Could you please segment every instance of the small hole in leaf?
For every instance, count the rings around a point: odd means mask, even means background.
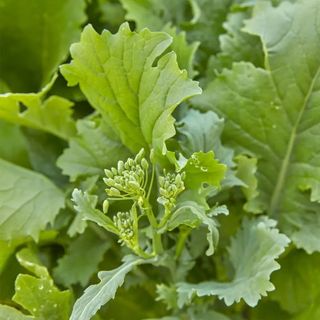
[[[19,102],[19,113],[23,113],[28,109],[26,105],[21,102]]]

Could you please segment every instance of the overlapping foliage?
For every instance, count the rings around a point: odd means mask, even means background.
[[[320,151],[318,142],[320,117],[320,2],[316,0],[169,0],[122,0],[0,1],[0,73],[0,320],[32,320],[147,319],[190,319],[311,320],[320,318],[319,288],[320,217],[319,213]]]

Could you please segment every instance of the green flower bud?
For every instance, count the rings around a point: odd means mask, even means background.
[[[106,214],[108,212],[109,206],[109,202],[106,198],[106,200],[104,200],[103,205],[103,212]]]
[[[107,192],[109,196],[120,196],[121,194],[119,190],[113,187],[109,188],[111,189],[106,189],[106,193]]]

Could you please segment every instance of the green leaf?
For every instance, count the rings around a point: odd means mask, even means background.
[[[224,120],[218,117],[214,112],[210,111],[203,113],[193,109],[189,109],[186,114],[177,124],[177,129],[180,135],[180,144],[185,156],[190,157],[195,152],[203,151],[204,152],[214,151],[216,158],[230,167],[234,165],[232,160],[233,156],[233,151],[230,149],[223,146],[221,142],[221,136],[224,125]]]
[[[230,5],[232,1],[226,0],[167,0],[163,1],[151,0],[143,0],[139,1],[133,0],[120,0],[127,11],[126,19],[135,21],[139,30],[145,27],[149,28],[154,31],[162,29],[167,23],[171,23],[183,30],[187,31],[187,36],[190,41],[198,41],[201,43],[200,47],[205,54],[213,54],[219,50],[219,36],[223,31],[222,24],[224,21]]]
[[[217,295],[219,299],[223,299],[227,306],[240,301],[241,297],[249,306],[256,306],[261,296],[265,296],[268,291],[274,290],[274,286],[270,281],[270,276],[273,271],[279,269],[279,265],[275,260],[282,253],[289,242],[289,239],[275,228],[276,222],[261,216],[261,219],[245,220],[242,228],[231,241],[231,245],[229,249],[230,260],[234,269],[234,276],[232,281],[224,283],[221,282],[209,281],[198,284],[194,284],[180,283],[178,286],[180,308],[194,296],[192,295],[203,296]]]
[[[5,121],[0,120],[0,158],[7,161],[26,167],[30,166],[27,152],[27,145],[22,133],[19,127],[11,124]]]
[[[113,233],[118,234],[118,229],[114,225],[113,221],[107,216],[97,209],[96,208],[98,198],[94,195],[91,195],[78,189],[74,189],[72,196],[72,200],[75,204],[74,207],[80,216],[81,215],[82,219],[94,222],[100,226]]]
[[[176,288],[172,286],[168,286],[164,284],[158,284],[156,288],[157,296],[156,301],[161,301],[164,303],[165,303],[167,310],[176,309],[177,307],[177,295]]]
[[[16,256],[19,263],[26,269],[37,276],[37,277],[47,279],[45,278],[50,278],[50,276],[47,269],[42,265],[39,259],[35,253],[29,249],[28,248],[24,248],[18,252]]]
[[[186,37],[186,33],[182,31],[183,32],[178,32],[176,28],[166,25],[163,29],[163,31],[169,34],[172,38],[172,43],[168,50],[173,51],[177,54],[177,59],[179,67],[188,71],[188,77],[193,78],[198,74],[194,69],[194,60],[197,49],[199,45],[199,42],[195,42],[188,44]]]
[[[246,33],[242,31],[245,20],[251,17],[251,8],[247,8],[246,10],[242,9],[241,11],[231,12],[228,14],[226,22],[224,22],[223,26],[226,31],[226,33],[219,36],[221,51],[213,58],[217,60],[218,65],[215,65],[216,69],[218,67],[220,71],[224,68],[231,68],[234,62],[243,61],[248,61],[258,67],[263,67],[264,62],[264,58],[261,40],[257,36]]]
[[[241,188],[247,200],[247,201],[243,207],[246,211],[256,213],[261,213],[263,210],[256,201],[259,194],[257,190],[258,185],[258,181],[256,177],[257,165],[257,158],[250,158],[244,155],[240,155],[235,158],[237,165],[237,171],[236,173],[238,178],[246,184]]]
[[[39,279],[29,275],[21,274],[16,278],[16,293],[13,298],[13,300],[21,305],[39,320],[68,320],[71,308],[72,298],[70,291],[63,291],[61,292],[53,285],[52,280],[46,279]]]
[[[201,151],[204,152],[214,151],[215,157],[221,162],[228,166],[225,179],[223,182],[223,186],[227,186],[242,185],[241,181],[236,177],[233,168],[235,165],[233,161],[233,150],[222,145],[221,140],[221,136],[224,126],[224,120],[219,118],[215,113],[211,111],[203,113],[193,109],[189,109],[185,116],[181,119],[177,125],[177,129],[180,135],[179,138],[181,147],[185,156],[190,157],[195,152]]]
[[[16,248],[24,242],[24,239],[16,239],[18,240],[10,241],[0,241],[0,275],[6,266],[6,264],[14,252]]]
[[[134,0],[120,0],[127,12],[126,19],[135,21],[137,25],[138,31],[144,28],[148,28],[154,31],[160,30],[171,21],[174,25],[178,25],[186,20],[185,12],[189,6],[189,1],[185,0],[165,0],[161,1],[153,0],[142,0],[138,1]],[[196,12],[193,12],[193,17],[195,17]]]
[[[98,118],[97,121],[83,120],[79,120],[77,123],[78,135],[70,140],[70,146],[66,149],[58,160],[57,165],[62,169],[64,174],[70,176],[72,182],[79,177],[96,175],[97,174],[102,175],[104,169],[110,167],[115,166],[118,161],[128,158],[129,154],[128,150],[124,147],[107,125]]]
[[[0,239],[4,240],[8,240],[30,235],[35,239],[37,239],[40,231],[44,229],[48,223],[52,223],[59,212],[60,209],[64,207],[64,195],[59,189],[43,176],[34,172],[22,168],[9,163],[0,159]]]
[[[74,121],[71,116],[73,103],[68,100],[58,96],[52,96],[45,98],[46,93],[51,87],[56,78],[54,76],[50,83],[39,92],[37,93],[12,93],[0,94],[0,118],[12,123],[48,132],[63,139],[67,139],[75,134],[75,126]]]
[[[85,21],[85,0],[31,0],[27,1],[19,0],[16,1],[6,0],[1,1],[0,20],[0,39],[1,47],[6,49],[0,57],[0,63],[1,77],[14,92],[31,92],[39,90],[43,85],[47,83],[61,62],[67,57],[70,44],[77,40],[80,34],[80,27]]]
[[[218,162],[215,158],[213,151],[211,151],[206,153],[202,152],[196,152],[188,159],[186,164],[183,169],[186,174],[185,183],[185,187],[192,189],[198,189],[202,187],[206,183],[215,187],[219,187],[221,181],[224,177],[226,169],[225,165]]]
[[[16,278],[15,287],[16,292],[12,299],[15,302],[21,305],[24,309],[29,311],[37,320],[68,320],[70,315],[72,300],[72,295],[70,291],[59,291],[55,286],[46,268],[40,264],[39,260],[35,253],[29,249],[25,248],[17,254],[18,261],[26,268],[37,276],[37,277],[25,274],[21,274]]]
[[[124,259],[124,263],[119,267],[113,270],[109,271],[102,271],[97,274],[100,280],[99,284],[92,285],[86,289],[84,293],[76,302],[74,306],[72,314],[69,320],[88,320],[100,309],[102,305],[106,304],[109,300],[114,299],[117,289],[122,286],[126,275],[136,266],[142,264],[151,262],[149,260],[144,260],[135,256],[126,256]]]
[[[293,314],[295,314],[307,311],[311,306],[319,306],[318,302],[320,295],[320,275],[318,271],[320,262],[320,254],[316,253],[312,255],[309,255],[302,251],[295,250],[281,260],[280,259],[281,269],[272,275],[272,280],[277,290],[271,293],[270,298],[278,302],[283,309]],[[317,317],[311,317],[308,319],[317,319]],[[318,307],[318,312],[320,312],[320,308]]]
[[[320,3],[316,0],[300,0],[295,3],[283,2],[276,8],[265,2],[260,2],[255,9],[253,19],[246,21],[246,31],[260,36],[265,50],[265,70],[256,68],[250,63],[235,63],[231,71],[226,70],[211,83],[198,101],[204,108],[213,109],[226,119],[225,134],[226,141],[247,154],[257,157],[258,161],[257,175],[260,206],[271,216],[279,219],[281,228],[289,234],[293,234],[295,243],[309,252],[320,251],[319,231],[320,171],[320,147],[315,142],[320,133],[320,121],[318,88],[320,84],[319,72],[320,68],[320,41],[319,37],[320,27],[317,22]],[[292,222],[300,220],[300,217],[306,217],[306,227]]]
[[[0,320],[31,320],[35,319],[34,317],[25,315],[16,309],[12,307],[4,305],[0,305]]]
[[[98,237],[96,233],[89,229],[87,229],[85,233],[81,235],[69,245],[66,253],[62,258],[58,260],[58,265],[54,270],[54,275],[58,282],[68,287],[73,284],[79,283],[83,286],[87,285],[88,282],[93,274],[97,271],[99,263],[101,262],[105,253],[111,246],[112,242]]]
[[[198,227],[199,225],[204,224],[208,228],[207,239],[209,246],[205,254],[209,256],[213,254],[217,245],[219,240],[218,223],[214,217],[220,214],[228,215],[228,209],[224,206],[216,207],[207,212],[204,207],[193,201],[182,201],[184,202],[178,203],[177,208],[172,215],[168,223],[168,229],[172,230],[183,224],[188,226],[192,228]]]
[[[120,28],[118,33],[114,35],[105,30],[101,35],[97,34],[90,25],[85,28],[81,37],[81,41],[71,47],[72,63],[61,66],[61,72],[68,81],[69,85],[73,86],[79,83],[81,89],[91,104],[102,116],[120,138],[124,145],[128,147],[132,152],[136,153],[143,147],[148,149],[152,147],[161,152],[165,151],[165,141],[175,134],[173,112],[177,105],[191,96],[201,93],[201,90],[196,83],[187,78],[187,72],[179,69],[175,54],[171,52],[161,57],[160,56],[169,46],[172,41],[170,36],[164,33],[150,31],[145,29],[138,33],[130,31],[129,26],[125,23]]]

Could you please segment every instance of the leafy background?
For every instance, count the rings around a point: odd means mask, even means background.
[[[317,141],[319,135],[320,3],[316,0],[267,1],[251,0],[54,0],[0,0],[0,320],[38,319],[54,320],[73,319],[88,319],[103,305],[93,319],[168,319],[280,319],[307,320],[320,318],[319,297],[319,229],[320,151]],[[117,243],[117,237],[102,228],[107,222],[98,220],[95,215],[103,200],[102,171],[137,153],[142,148],[153,149],[159,166],[169,168],[173,150],[188,158],[199,151],[201,163],[209,163],[209,153],[214,151],[216,159],[228,167],[220,189],[208,194],[186,193],[181,200],[180,206],[189,210],[183,219],[176,215],[170,226],[200,227],[190,234],[178,259],[169,244],[179,236],[175,231],[169,234],[167,250],[160,261],[148,261],[128,255],[128,250]],[[212,179],[214,166],[208,174],[193,174],[189,166],[188,188],[192,189],[204,182],[217,186],[220,181]],[[228,206],[229,216],[224,209],[208,217],[208,210],[218,203]],[[74,188],[86,191],[87,198],[79,192],[76,211],[71,199]],[[82,212],[91,213],[90,222],[82,219]],[[100,289],[103,295],[89,301]],[[114,211],[123,209],[113,204]]]

